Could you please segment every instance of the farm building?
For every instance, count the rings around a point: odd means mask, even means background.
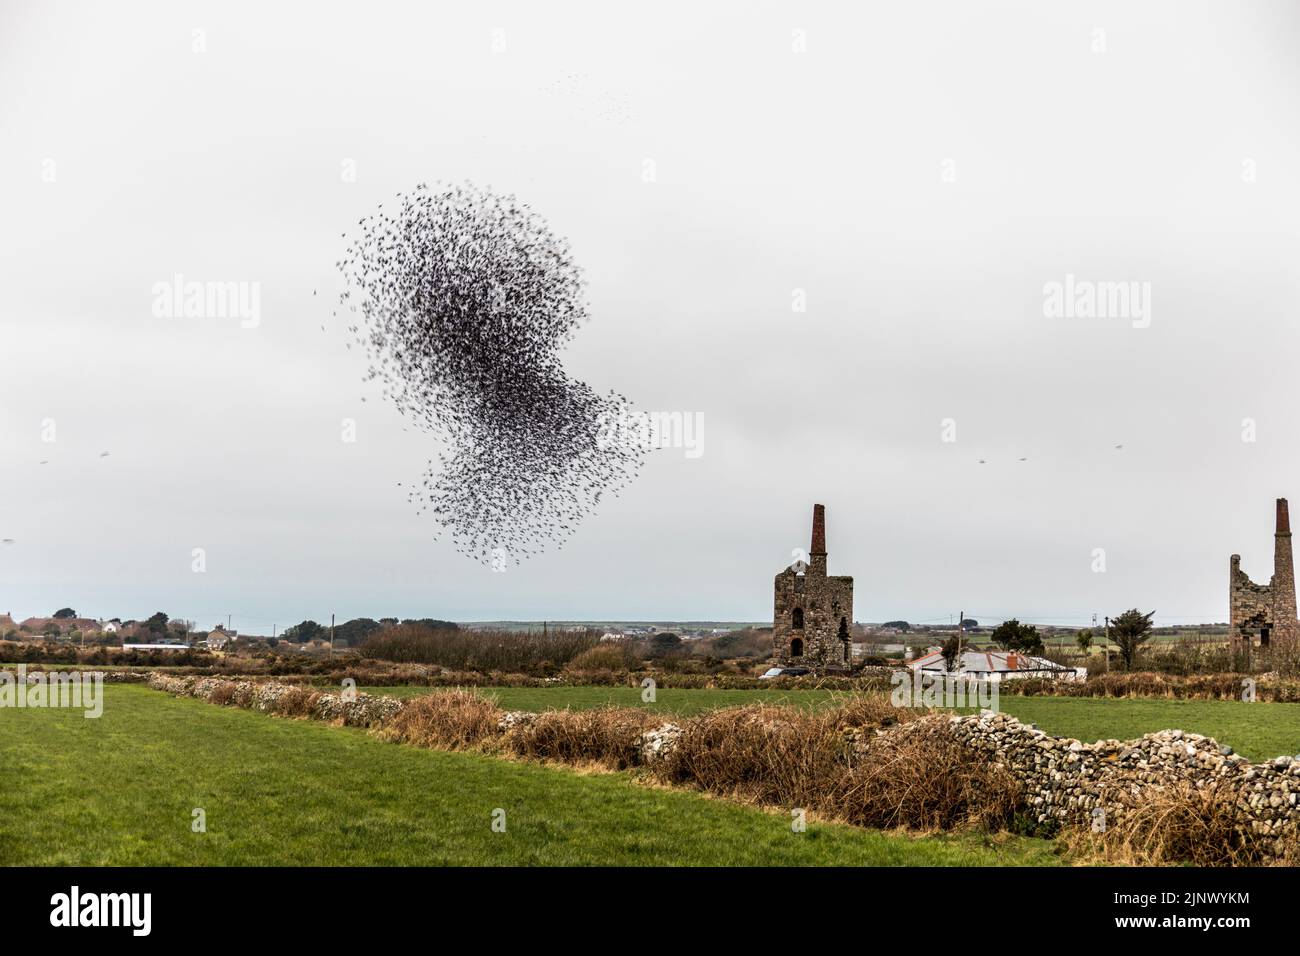
[[[986,651],[968,650],[962,653],[958,667],[950,672],[941,651],[934,650],[908,663],[909,668],[922,673],[950,674],[995,682],[1008,679],[1049,678],[1070,681],[1087,679],[1087,669],[1064,666],[1045,659],[1013,651]]]

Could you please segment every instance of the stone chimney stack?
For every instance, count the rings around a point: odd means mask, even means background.
[[[815,503],[813,513],[812,537],[810,553],[810,571],[816,574],[825,575],[827,571],[827,556],[825,530],[825,510],[823,505]]]
[[[1288,646],[1295,647],[1300,636],[1300,625],[1297,621],[1297,606],[1291,532],[1287,499],[1279,498],[1276,502],[1276,523],[1274,572],[1270,587],[1273,603],[1271,644],[1284,647]]]

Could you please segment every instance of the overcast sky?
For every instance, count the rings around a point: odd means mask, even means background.
[[[1296,383],[1300,171],[1300,12],[1292,3],[777,3],[535,4],[244,3],[50,4],[9,0],[0,6],[0,455],[0,609],[24,617],[71,605],[84,615],[142,617],[154,611],[261,632],[301,620],[393,615],[471,619],[771,619],[773,577],[808,540],[812,503],[826,504],[831,573],[854,574],[857,620],[945,621],[953,614],[1075,624],[1137,605],[1163,622],[1226,621],[1229,553],[1258,581],[1271,575],[1274,498],[1300,495],[1300,384]],[[417,478],[434,449],[383,403],[330,309],[340,288],[334,265],[358,219],[419,182],[468,180],[519,196],[568,238],[588,277],[592,317],[566,354],[570,375],[648,408],[703,416],[702,454],[657,450],[632,488],[591,515],[567,545],[501,574],[458,555],[396,485]],[[260,319],[157,317],[154,286],[174,278],[257,284]],[[1121,316],[1053,315],[1044,289],[1073,283],[1137,283],[1138,297]]]

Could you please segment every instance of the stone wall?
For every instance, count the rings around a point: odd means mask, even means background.
[[[1209,737],[1169,729],[1129,741],[1106,740],[1092,743],[1049,735],[1008,715],[987,713],[976,716],[947,718],[949,729],[958,739],[1002,765],[1025,787],[1027,808],[1039,823],[1051,820],[1088,827],[1092,824],[1094,808],[1101,807],[1109,823],[1119,819],[1150,789],[1185,783],[1201,788],[1215,783],[1235,795],[1243,827],[1277,839],[1273,850],[1281,856],[1285,843],[1295,841],[1300,817],[1300,757],[1283,756],[1256,765]],[[907,733],[907,724],[889,732]]]
[[[375,727],[397,715],[406,702],[401,699],[355,692],[350,694],[322,692],[304,685],[248,681],[214,677],[178,677],[155,672],[148,679],[149,686],[176,695],[193,697],[210,702],[227,700],[237,706],[268,713],[277,712],[283,702],[291,696],[312,695],[310,711],[304,715],[314,719],[339,722],[347,726]]]

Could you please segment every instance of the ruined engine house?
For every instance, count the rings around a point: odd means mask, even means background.
[[[1254,645],[1257,637],[1260,646],[1294,647],[1300,634],[1300,625],[1297,621],[1297,608],[1291,537],[1287,499],[1281,498],[1276,501],[1275,549],[1273,574],[1268,585],[1255,584],[1240,568],[1240,555],[1233,554],[1230,559],[1230,633],[1232,650],[1236,652]]]
[[[847,665],[852,657],[851,626],[853,619],[853,578],[849,576],[828,576],[824,505],[815,504],[813,514],[812,537],[808,563],[796,562],[775,576],[774,589],[774,659],[786,664],[814,666]]]

